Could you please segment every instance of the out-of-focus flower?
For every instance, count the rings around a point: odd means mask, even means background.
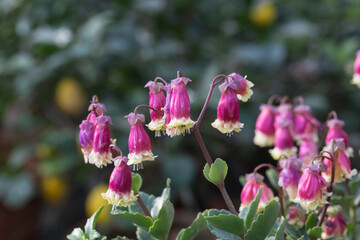
[[[337,119],[332,119],[327,121],[327,125],[329,128],[325,141],[325,143],[328,147],[330,142],[330,141],[334,139],[343,139],[343,143],[345,144],[345,151],[349,157],[353,155],[353,151],[351,147],[349,147],[348,135],[347,134],[343,129],[344,123],[344,121]]]
[[[232,73],[227,76],[227,79],[229,83],[233,88],[234,89],[236,94],[237,94],[237,97],[240,101],[247,102],[249,98],[253,95],[253,91],[251,89],[254,85],[252,82],[246,79],[246,76],[244,77],[237,73]]]
[[[298,229],[302,228],[304,226],[306,219],[306,213],[301,207],[297,206],[291,206],[289,207],[288,218],[288,222],[292,225],[296,227]]]
[[[153,107],[154,108],[160,112],[164,113],[163,107],[165,106],[166,100],[163,90],[162,92],[163,86],[163,85],[164,84],[153,81],[149,81],[145,86],[145,87],[149,87],[149,106]],[[161,132],[159,131],[163,131],[166,130],[165,123],[165,121],[162,115],[150,109],[150,113],[151,121],[147,126],[151,131],[155,131],[155,136],[158,136],[157,137],[161,136]]]
[[[345,236],[347,228],[347,224],[342,215],[340,212],[341,207],[339,206],[335,206],[333,207],[329,207],[328,211],[327,211],[329,215],[326,220],[325,222],[324,231],[322,234],[322,238],[326,239],[331,237],[342,238]]]
[[[261,111],[256,121],[255,131],[254,144],[255,144],[261,147],[265,147],[272,146],[274,143],[274,135],[275,131],[274,124],[275,114],[275,110],[274,106],[264,104],[259,107]]]
[[[142,167],[142,162],[147,161],[152,161],[157,157],[152,154],[151,148],[151,144],[150,139],[142,124],[145,120],[144,115],[140,114],[131,113],[124,117],[128,118],[128,121],[131,126],[128,142],[129,153],[128,156],[129,160],[128,163],[129,165],[134,164],[135,168],[138,168],[138,166]]]
[[[294,143],[293,138],[291,134],[290,129],[292,123],[287,119],[286,118],[280,119],[278,117],[275,123],[275,140],[274,149],[270,149],[269,152],[273,159],[278,160],[282,155],[288,157],[295,155],[296,155],[297,151],[297,149],[294,145]]]
[[[55,102],[59,109],[65,113],[69,115],[74,116],[78,115],[82,110],[86,102],[86,98],[83,89],[79,83],[75,79],[71,78],[62,78],[56,86],[55,91]]]
[[[286,159],[280,160],[280,165],[282,169],[279,175],[279,177],[278,182],[279,186],[284,188],[288,196],[290,201],[292,201],[296,198],[298,190],[298,185],[301,174],[300,170],[303,162],[303,160],[294,156]]]
[[[79,137],[79,141],[84,158],[85,163],[88,163],[89,159],[89,156],[92,150],[94,133],[94,123],[91,122],[86,120],[82,120],[84,121],[79,125],[80,130]]]
[[[352,83],[356,85],[360,88],[360,50],[358,50],[356,55],[357,55],[355,60],[354,63],[354,72],[353,76]]]
[[[240,109],[239,106],[235,91],[239,87],[235,84],[231,84],[228,80],[219,86],[220,91],[222,92],[221,97],[218,104],[217,111],[217,118],[211,125],[217,129],[221,132],[226,134],[231,135],[233,131],[240,132],[243,125],[239,120]]]
[[[129,205],[133,202],[137,200],[137,195],[136,197],[131,189],[132,181],[131,172],[130,168],[127,163],[128,159],[127,157],[122,157],[118,156],[114,160],[115,167],[110,177],[109,183],[109,187],[106,193],[102,193],[101,196],[109,202],[107,203],[117,206],[127,207]]]
[[[87,217],[91,217],[94,213],[97,210],[103,205],[108,202],[102,198],[101,193],[106,192],[108,188],[109,187],[105,184],[100,184],[98,185],[97,185],[93,188],[91,190],[88,194],[85,203],[85,212]],[[98,224],[107,223],[109,220],[111,215],[110,214],[110,209],[109,205],[106,205],[102,212],[100,214],[97,221]]]
[[[311,211],[315,210],[318,206],[322,206],[323,204],[327,203],[326,198],[325,200],[324,195],[327,191],[327,184],[325,180],[321,175],[321,170],[326,170],[326,165],[322,164],[322,162],[318,162],[317,164],[313,164],[305,166],[302,176],[300,178],[298,188],[298,194],[295,200],[298,203],[307,211],[311,210]]]
[[[316,142],[314,142],[312,136],[310,135],[305,134],[301,136],[302,142],[300,146],[299,147],[299,157],[303,159],[304,161],[304,165],[308,165],[319,153],[319,149]]]
[[[316,142],[318,141],[317,129],[318,121],[311,115],[311,111],[309,106],[305,105],[300,105],[294,108],[295,117],[293,129],[294,131],[295,137],[297,141],[301,142],[302,138],[302,135],[306,134],[308,139],[311,135],[313,141]]]
[[[172,137],[180,135],[186,132],[190,133],[190,129],[194,126],[195,122],[191,119],[190,112],[191,107],[190,105],[190,101],[186,87],[186,84],[191,81],[189,78],[183,77],[179,77],[171,81],[171,96],[169,109],[170,113],[170,122],[166,126],[167,131],[166,131],[168,135]],[[166,113],[169,114],[169,112]]]
[[[259,212],[263,210],[267,204],[274,196],[272,190],[268,187],[266,185],[263,181],[264,177],[261,175],[257,173],[253,173],[249,174],[246,174],[245,179],[246,179],[246,183],[243,188],[241,194],[241,205],[240,209],[242,209],[250,204],[251,201],[255,198],[258,191],[260,187],[264,187],[263,188],[258,208],[257,212]]]
[[[252,23],[258,26],[262,27],[271,25],[274,21],[276,17],[277,13],[276,7],[274,3],[272,1],[268,0],[264,0],[253,6],[250,10],[250,19]]]
[[[100,116],[96,118],[96,121],[94,134],[92,150],[90,154],[88,159],[90,164],[93,164],[99,168],[106,166],[112,162],[112,154],[110,150],[110,145],[111,143],[109,123],[112,124],[111,119],[109,116]]]
[[[41,181],[41,185],[42,195],[46,201],[53,204],[57,204],[61,202],[64,198],[66,194],[68,187],[67,182],[62,178],[58,176],[51,175],[49,176],[44,176]]]

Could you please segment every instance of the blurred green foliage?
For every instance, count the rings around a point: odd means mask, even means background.
[[[323,0],[315,1],[278,0],[273,2],[226,0],[135,0],[131,1],[15,0],[0,0],[0,113],[1,119],[0,150],[0,197],[5,207],[21,209],[31,200],[46,201],[46,188],[43,183],[48,177],[60,178],[66,187],[54,184],[55,188],[65,189],[60,203],[49,202],[43,207],[35,207],[36,216],[42,229],[39,234],[44,238],[49,234],[63,238],[78,221],[85,219],[83,206],[87,193],[96,185],[107,182],[111,171],[110,167],[102,170],[84,164],[77,143],[78,125],[86,115],[86,106],[92,95],[97,94],[107,107],[107,114],[113,117],[112,136],[117,138],[120,148],[127,152],[128,123],[123,117],[137,105],[148,102],[147,90],[142,88],[146,82],[160,76],[167,80],[175,78],[177,69],[194,81],[188,85],[192,106],[193,119],[197,116],[205,99],[211,79],[218,74],[236,72],[246,76],[255,84],[254,95],[248,103],[241,103],[241,122],[245,123],[244,131],[228,139],[209,126],[216,117],[216,107],[220,94],[216,90],[200,128],[213,157],[220,157],[228,162],[229,170],[226,184],[234,201],[238,204],[241,187],[237,180],[239,176],[252,170],[258,163],[271,161],[266,149],[257,148],[252,143],[253,132],[259,105],[273,94],[296,96],[301,94],[313,109],[315,116],[324,121],[328,112],[333,109],[346,121],[345,129],[350,133],[350,141],[356,152],[360,143],[359,127],[360,91],[350,84],[355,51],[360,47],[360,2],[356,0]],[[140,172],[144,180],[143,187],[146,192],[159,192],[161,184],[167,176],[173,179],[176,206],[188,206],[201,209],[222,204],[214,187],[204,179],[201,172],[204,162],[192,135],[171,139],[167,137],[152,138],[153,152],[160,157],[153,163],[145,164],[145,169]],[[80,209],[72,212],[62,211],[70,206]],[[352,164],[359,167],[357,155]]]

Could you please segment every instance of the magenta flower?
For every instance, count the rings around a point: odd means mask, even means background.
[[[104,199],[108,201],[108,203],[115,206],[126,207],[133,202],[137,200],[137,196],[135,196],[133,191],[131,190],[132,180],[130,167],[127,165],[128,157],[123,157],[117,156],[114,160],[115,167],[110,177],[109,183],[109,187],[106,193],[101,194]]]
[[[275,130],[274,126],[275,112],[275,107],[271,105],[268,105],[264,104],[259,107],[261,111],[256,121],[255,130],[254,144],[259,146],[261,147],[265,147],[272,146],[274,143],[274,136]]]
[[[325,143],[328,147],[331,140],[336,139],[343,139],[343,143],[345,144],[345,150],[348,156],[352,156],[353,154],[353,150],[349,145],[348,137],[347,133],[343,130],[344,122],[344,121],[336,119],[332,119],[327,121],[327,125],[329,128],[325,141]]]
[[[359,88],[360,86],[360,50],[358,50],[356,55],[357,55],[355,60],[354,63],[354,72],[353,76],[352,83],[358,86]]]
[[[321,162],[317,165],[313,164],[303,167],[304,171],[300,178],[298,188],[298,194],[295,200],[298,203],[307,211],[311,210],[312,211],[316,209],[317,207],[327,203],[324,195],[327,191],[327,184],[325,180],[321,175],[321,170],[325,170],[327,166],[323,166]]]
[[[277,116],[275,124],[275,141],[274,148],[269,150],[270,155],[274,158],[272,159],[278,160],[282,155],[288,157],[295,155],[296,155],[297,151],[297,149],[294,145],[294,141],[290,131],[290,129],[292,125],[291,121],[286,118],[278,118]]]
[[[93,139],[92,150],[89,156],[89,163],[96,165],[99,168],[103,168],[101,167],[106,166],[112,162],[112,155],[110,149],[110,145],[111,143],[109,123],[112,124],[111,119],[110,117],[106,116],[100,116],[95,119],[97,120],[96,121],[94,135]]]
[[[344,237],[347,229],[347,224],[342,215],[340,212],[341,207],[339,206],[335,206],[333,207],[329,207],[328,211],[327,211],[329,215],[326,220],[325,223],[324,231],[322,234],[322,238],[326,239],[331,237],[342,238]]]
[[[278,182],[279,186],[285,189],[290,201],[294,201],[297,196],[298,190],[298,185],[301,175],[301,171],[300,171],[303,161],[303,160],[296,157],[289,157],[289,158],[281,160],[280,161],[280,165],[282,169],[279,175]]]
[[[84,156],[84,160],[87,164],[89,160],[89,156],[92,150],[93,141],[94,133],[94,123],[93,123],[89,121],[83,120],[81,124],[79,125],[80,131],[79,136],[79,140],[82,152]]]
[[[158,83],[153,81],[149,81],[145,86],[145,87],[149,87],[149,106],[153,107],[154,108],[160,112],[164,113],[163,107],[165,106],[166,100],[163,90],[162,92],[163,87],[163,83]],[[151,121],[147,126],[151,131],[155,131],[155,136],[158,136],[157,137],[161,136],[160,131],[164,131],[166,130],[165,123],[164,119],[162,115],[150,109],[150,113]]]
[[[279,105],[276,109],[275,126],[279,124],[279,122],[284,122],[282,121],[287,120],[289,123],[290,129],[292,132],[293,125],[294,127],[295,117],[292,110],[292,106],[293,105],[285,103],[287,104],[283,104]]]
[[[263,210],[267,204],[274,196],[272,190],[268,187],[266,185],[263,181],[264,177],[257,173],[252,173],[250,174],[246,174],[245,178],[246,180],[247,181],[242,190],[240,198],[241,198],[241,205],[240,210],[249,205],[252,200],[254,200],[255,197],[260,187],[264,187],[263,188],[258,208],[257,212],[259,212]]]
[[[128,118],[128,121],[131,126],[128,142],[129,153],[128,158],[129,158],[128,165],[135,164],[136,169],[140,163],[140,168],[143,161],[152,161],[157,157],[152,154],[151,148],[151,144],[150,139],[142,124],[145,120],[144,115],[140,114],[131,113],[124,118]]]
[[[241,75],[236,73],[232,73],[227,76],[228,82],[236,84],[236,89],[234,89],[238,99],[244,102],[247,102],[249,98],[253,95],[253,91],[251,89],[254,85],[252,82],[247,80],[246,77],[247,76],[243,77]]]
[[[292,225],[299,229],[303,227],[306,221],[306,213],[301,207],[297,206],[291,206],[289,207],[288,218],[288,222]]]
[[[300,146],[299,147],[299,157],[303,159],[304,161],[304,165],[308,165],[319,153],[319,149],[316,142],[313,141],[313,139],[312,135],[303,134],[302,137],[302,142]]]
[[[318,121],[311,115],[311,111],[309,106],[305,105],[300,105],[294,108],[295,117],[294,122],[294,124],[293,131],[294,129],[295,138],[301,143],[302,135],[307,134],[305,135],[311,136],[313,141],[316,142],[318,141],[318,137],[317,130]]]
[[[219,86],[220,92],[222,92],[221,97],[218,104],[217,111],[217,118],[211,125],[217,129],[221,132],[226,134],[231,135],[233,131],[240,132],[243,125],[239,120],[239,116],[240,112],[239,104],[236,95],[235,90],[237,86],[227,81]]]
[[[167,130],[167,134],[172,137],[180,135],[186,132],[190,133],[190,129],[194,126],[195,122],[191,119],[190,112],[191,107],[186,85],[191,80],[185,77],[179,77],[171,81],[171,96],[169,110],[168,115],[170,112],[170,122],[166,126]]]
[[[102,116],[106,110],[106,108],[104,104],[98,102],[98,97],[95,95],[94,95],[88,109],[90,111],[97,117],[98,116]],[[88,119],[89,117],[93,120],[94,120],[92,115],[91,118],[89,113]],[[89,118],[88,120],[90,120]]]

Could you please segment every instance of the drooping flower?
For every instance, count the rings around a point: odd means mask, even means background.
[[[332,237],[341,238],[345,237],[346,232],[347,228],[347,224],[342,215],[340,212],[341,207],[339,206],[335,206],[333,207],[329,207],[328,211],[327,212],[329,215],[326,220],[325,222],[324,231],[322,234],[322,238],[326,239]]]
[[[100,116],[95,119],[97,120],[96,121],[94,135],[93,139],[92,150],[89,156],[89,163],[93,164],[100,168],[104,166],[106,166],[112,162],[112,155],[110,149],[110,145],[111,143],[109,123],[112,124],[111,119],[109,116]]]
[[[295,119],[295,117],[292,110],[292,105],[287,103],[283,104],[280,104],[276,109],[276,115],[274,125],[275,123],[275,127],[281,122],[282,122],[285,120],[289,122],[289,126],[290,126],[289,130],[293,130]]]
[[[128,142],[129,153],[128,158],[129,158],[128,165],[134,164],[134,168],[138,169],[139,166],[142,167],[142,162],[147,161],[152,161],[157,157],[152,154],[151,148],[151,144],[150,139],[142,124],[145,120],[144,115],[140,114],[131,113],[124,118],[128,118],[128,121],[131,126]]]
[[[343,139],[343,141],[345,145],[345,151],[349,157],[353,155],[353,150],[349,145],[348,137],[347,133],[343,130],[344,122],[344,121],[337,119],[332,119],[327,121],[327,125],[329,128],[325,141],[325,143],[328,147],[330,142],[330,141],[334,139]]]
[[[109,183],[109,187],[106,193],[101,194],[104,199],[108,201],[108,203],[115,206],[126,207],[130,205],[133,202],[137,200],[137,195],[136,197],[131,189],[132,181],[131,172],[130,168],[127,163],[129,158],[119,156],[114,159],[114,163],[115,167],[110,177]]]
[[[83,120],[81,124],[79,126],[80,130],[79,137],[79,141],[84,158],[85,163],[88,163],[89,159],[89,156],[92,150],[93,141],[94,133],[94,123],[91,122],[86,120]]]
[[[243,125],[239,120],[240,110],[238,101],[236,97],[235,89],[237,88],[236,84],[233,84],[227,81],[219,86],[220,92],[222,92],[221,97],[218,104],[217,111],[217,118],[211,125],[217,129],[221,132],[226,134],[231,135],[233,131],[240,132]]]
[[[145,86],[145,87],[149,87],[149,106],[153,107],[154,108],[160,112],[164,113],[163,107],[165,106],[166,100],[163,90],[162,92],[163,86],[163,85],[164,84],[153,81],[149,81]],[[158,136],[157,137],[161,136],[160,131],[166,131],[165,122],[163,117],[164,116],[160,114],[151,109],[150,108],[150,113],[151,121],[147,126],[151,131],[155,131],[155,136]]]
[[[288,218],[288,222],[292,225],[296,227],[298,229],[302,228],[304,226],[306,219],[306,213],[301,207],[297,206],[291,206],[289,207]]]
[[[234,83],[238,86],[236,87],[238,88],[234,89],[237,96],[237,97],[240,101],[247,102],[249,98],[253,95],[253,91],[251,89],[254,85],[252,82],[247,80],[245,75],[243,78],[240,74],[236,73],[232,73],[227,76],[229,83]]]
[[[274,135],[275,131],[274,124],[275,114],[275,110],[274,106],[264,104],[259,107],[261,111],[256,121],[255,130],[254,144],[259,146],[261,147],[265,147],[272,146],[274,143]]]
[[[102,116],[106,110],[106,109],[105,105],[99,102],[98,101],[98,97],[95,95],[94,95],[88,109],[88,111],[91,111],[96,117],[98,116]],[[89,113],[88,120],[93,120],[93,116],[91,116],[91,118]]]
[[[312,136],[307,134],[303,134],[301,140],[302,138],[302,142],[300,146],[299,147],[299,157],[303,159],[304,161],[304,165],[308,165],[319,153],[319,149],[316,143],[316,142],[313,141],[313,137]]]
[[[334,157],[335,167],[334,182],[337,183],[343,182],[347,180],[347,179],[351,179],[353,176],[357,174],[357,170],[355,169],[351,170],[351,163],[349,158],[346,154],[345,151],[344,144],[340,144],[343,142],[343,139],[332,139],[326,148],[326,149],[330,149],[334,146]],[[328,158],[324,158],[324,163],[328,166],[327,171],[323,172],[323,176],[327,182],[331,182],[331,179],[333,163],[329,158],[332,156],[328,153],[324,153],[324,155]]]
[[[251,203],[251,201],[255,199],[257,193],[260,187],[263,187],[258,208],[258,212],[262,211],[270,200],[275,197],[272,191],[269,187],[265,186],[267,185],[263,182],[264,177],[261,175],[257,173],[253,173],[249,174],[246,174],[245,179],[246,179],[246,183],[243,188],[241,194],[241,205],[240,210],[247,206]]]
[[[167,134],[172,137],[180,135],[186,132],[190,133],[190,129],[194,126],[195,122],[191,119],[190,112],[191,107],[190,105],[190,101],[186,87],[186,84],[191,81],[189,78],[183,77],[179,77],[171,81],[171,91],[170,108],[168,114],[170,113],[170,122],[166,126]]]
[[[278,182],[279,186],[285,189],[290,201],[294,201],[297,195],[298,191],[298,184],[300,179],[301,173],[300,169],[301,169],[302,164],[303,160],[294,156],[286,159],[280,160],[280,165],[282,169],[279,175]]]
[[[272,159],[278,160],[282,155],[288,157],[295,155],[296,155],[297,151],[297,149],[294,145],[294,141],[290,131],[290,129],[292,125],[291,121],[286,118],[276,118],[275,127],[275,141],[274,148],[269,150],[270,155],[274,158]]]
[[[355,60],[354,63],[354,72],[353,76],[352,83],[358,86],[359,88],[360,86],[360,50],[358,50],[356,55],[357,55]]]
[[[318,137],[317,130],[318,121],[311,115],[311,111],[309,106],[305,105],[300,105],[294,108],[295,117],[294,122],[294,124],[293,130],[294,130],[295,137],[297,141],[301,142],[302,136],[302,135],[307,134],[305,135],[311,136],[313,141],[316,142],[318,141]]]
[[[321,169],[323,172],[326,168],[326,165],[322,164],[322,162],[318,162],[317,164],[313,164],[303,167],[304,171],[300,178],[298,188],[298,194],[295,200],[295,202],[299,203],[307,212],[310,210],[315,210],[317,207],[327,203],[324,195],[327,191],[327,184],[325,180],[321,175]]]

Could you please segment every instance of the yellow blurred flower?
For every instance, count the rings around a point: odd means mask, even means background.
[[[86,101],[86,97],[83,89],[79,83],[75,79],[71,78],[62,78],[56,86],[55,91],[55,97],[54,95],[56,105],[58,106],[60,110],[69,115],[74,116],[81,112],[84,108]]]
[[[44,176],[41,181],[41,185],[42,195],[44,199],[48,202],[53,204],[57,204],[61,202],[63,199],[67,191],[68,187],[66,182],[64,179],[57,176]]]
[[[103,205],[105,205],[105,206],[98,218],[97,223],[101,224],[102,223],[106,223],[109,221],[110,217],[110,213],[111,209],[110,205],[107,204],[107,201],[102,198],[101,193],[105,193],[108,189],[108,186],[105,184],[100,184],[96,186],[88,193],[88,194],[85,205],[85,210],[87,217],[89,217],[94,214],[94,213],[97,209]]]
[[[262,27],[271,25],[274,21],[276,17],[277,13],[277,10],[275,5],[272,1],[268,0],[263,0],[265,1],[261,1],[255,5],[250,9],[250,19],[254,25],[260,26]]]

